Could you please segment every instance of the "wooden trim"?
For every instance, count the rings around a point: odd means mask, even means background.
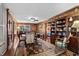
[[[66,17],[73,16],[71,15],[75,16],[73,14],[77,13],[77,11],[75,10],[79,9],[79,6],[76,6],[68,10],[58,14],[58,15],[51,17],[52,19],[56,19]]]
[[[10,30],[8,28],[9,24],[8,26],[9,22],[8,23],[9,20],[9,16],[12,18],[10,19],[12,22],[12,28],[13,26],[12,33],[11,37],[12,35],[11,39],[12,39],[14,43],[14,23],[15,23],[11,14],[10,13],[8,8],[6,9],[7,19],[7,23],[6,27],[7,31],[7,49],[8,51],[9,43],[10,43],[9,40],[8,34],[9,34],[8,30]]]
[[[5,43],[6,42],[2,42],[0,45],[1,48]]]
[[[28,25],[32,25],[32,24],[36,25],[38,24],[32,23],[17,23],[17,26],[19,24]]]
[[[14,28],[15,24],[14,26],[15,22],[13,20],[13,34],[12,32],[13,36],[13,43],[14,43],[15,36],[14,32]],[[15,44],[13,44],[13,45],[14,45]]]
[[[9,42],[8,44],[9,41],[8,34],[8,13],[9,9],[6,9],[7,19],[7,27],[6,25],[7,33],[7,51],[8,49]]]
[[[43,21],[38,23],[38,24],[43,23],[48,23],[48,19]]]
[[[47,23],[45,23],[45,41],[47,38]]]

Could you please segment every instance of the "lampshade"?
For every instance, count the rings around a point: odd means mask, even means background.
[[[17,28],[18,29],[20,29],[19,25]]]
[[[72,27],[77,28],[79,28],[79,20],[78,20],[74,21],[74,22],[72,26]]]
[[[77,32],[79,32],[79,20],[78,20],[74,21],[74,22],[72,26],[73,27],[77,29]]]
[[[73,21],[73,19],[74,18],[70,17],[69,21]]]

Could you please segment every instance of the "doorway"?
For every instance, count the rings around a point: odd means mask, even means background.
[[[7,50],[12,48],[14,41],[14,23],[13,18],[10,13],[9,10],[10,9],[5,10],[7,11]]]

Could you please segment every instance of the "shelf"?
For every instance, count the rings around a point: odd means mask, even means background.
[[[52,31],[50,32],[54,32],[56,31]]]
[[[56,22],[54,21],[52,21],[51,28],[51,35],[55,35],[56,31]]]
[[[67,26],[57,26],[57,28],[65,28]]]
[[[57,21],[65,21],[65,19],[57,19]]]
[[[63,30],[64,31],[56,31],[59,32],[67,32]]]
[[[52,33],[53,36],[55,33]]]
[[[51,27],[52,29],[57,27]]]
[[[58,38],[63,39],[61,38],[66,37],[66,22],[64,18],[63,20],[59,19],[61,20],[56,20],[56,22],[51,24],[51,35],[53,35],[53,37],[56,33],[57,37],[54,39]]]
[[[66,24],[62,22],[61,23],[57,23],[57,25]]]
[[[56,25],[56,29],[57,35],[61,38],[66,36],[66,23],[65,19],[60,20],[62,19],[58,20],[57,19]]]

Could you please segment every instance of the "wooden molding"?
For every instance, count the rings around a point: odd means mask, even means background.
[[[79,6],[77,6],[75,7],[70,9],[57,15],[50,18],[55,19],[61,18],[68,17],[76,15],[79,15]]]

